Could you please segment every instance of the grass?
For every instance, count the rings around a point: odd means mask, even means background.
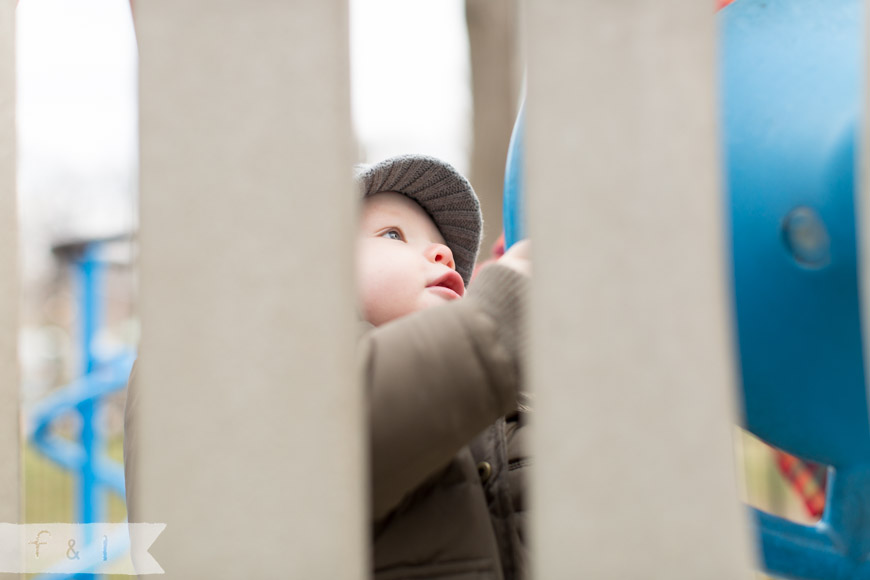
[[[45,457],[31,444],[26,444],[24,451],[24,523],[75,522],[73,511],[74,507],[74,493],[73,476]],[[106,492],[107,507],[106,518],[108,522],[122,522],[126,517],[126,508],[123,500],[113,493]],[[123,457],[123,440],[121,436],[115,436],[108,440],[107,455],[121,465]]]
[[[23,450],[24,474],[24,523],[57,523],[74,522],[74,498],[75,487],[72,475],[46,458],[32,445],[28,443]],[[106,522],[123,522],[126,518],[126,508],[123,500],[113,493],[104,491],[103,496],[106,500]],[[121,434],[108,439],[107,454],[111,459],[121,464],[123,459],[123,439]],[[107,575],[102,577],[117,580],[124,580],[130,577],[119,575]],[[35,578],[36,574],[26,574],[24,578]]]

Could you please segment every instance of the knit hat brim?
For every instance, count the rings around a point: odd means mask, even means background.
[[[444,238],[447,245],[452,251],[457,271],[467,286],[470,280],[479,248],[482,232],[482,218],[479,201],[468,180],[448,164],[435,158],[421,155],[403,155],[388,159],[371,166],[360,166],[357,179],[362,188],[364,197],[384,192],[394,192],[402,194],[417,202],[429,215]]]

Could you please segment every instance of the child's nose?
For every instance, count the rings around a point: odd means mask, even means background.
[[[427,259],[434,263],[437,263],[447,265],[450,269],[455,269],[455,264],[452,252],[448,246],[438,243],[434,243],[429,245],[425,253]]]

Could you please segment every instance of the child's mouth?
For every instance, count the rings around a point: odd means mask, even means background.
[[[451,270],[446,273],[427,286],[428,289],[445,298],[452,300],[463,296],[465,289],[461,276],[456,272]]]
[[[449,288],[442,286],[429,286],[428,288],[431,292],[448,300],[454,300],[460,298],[461,296],[453,290]]]

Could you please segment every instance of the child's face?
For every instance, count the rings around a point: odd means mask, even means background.
[[[365,320],[377,326],[414,312],[460,298],[465,290],[461,276],[456,272],[452,253],[432,220],[416,202],[399,193],[385,192],[365,198],[357,237],[357,264],[358,290]]]

